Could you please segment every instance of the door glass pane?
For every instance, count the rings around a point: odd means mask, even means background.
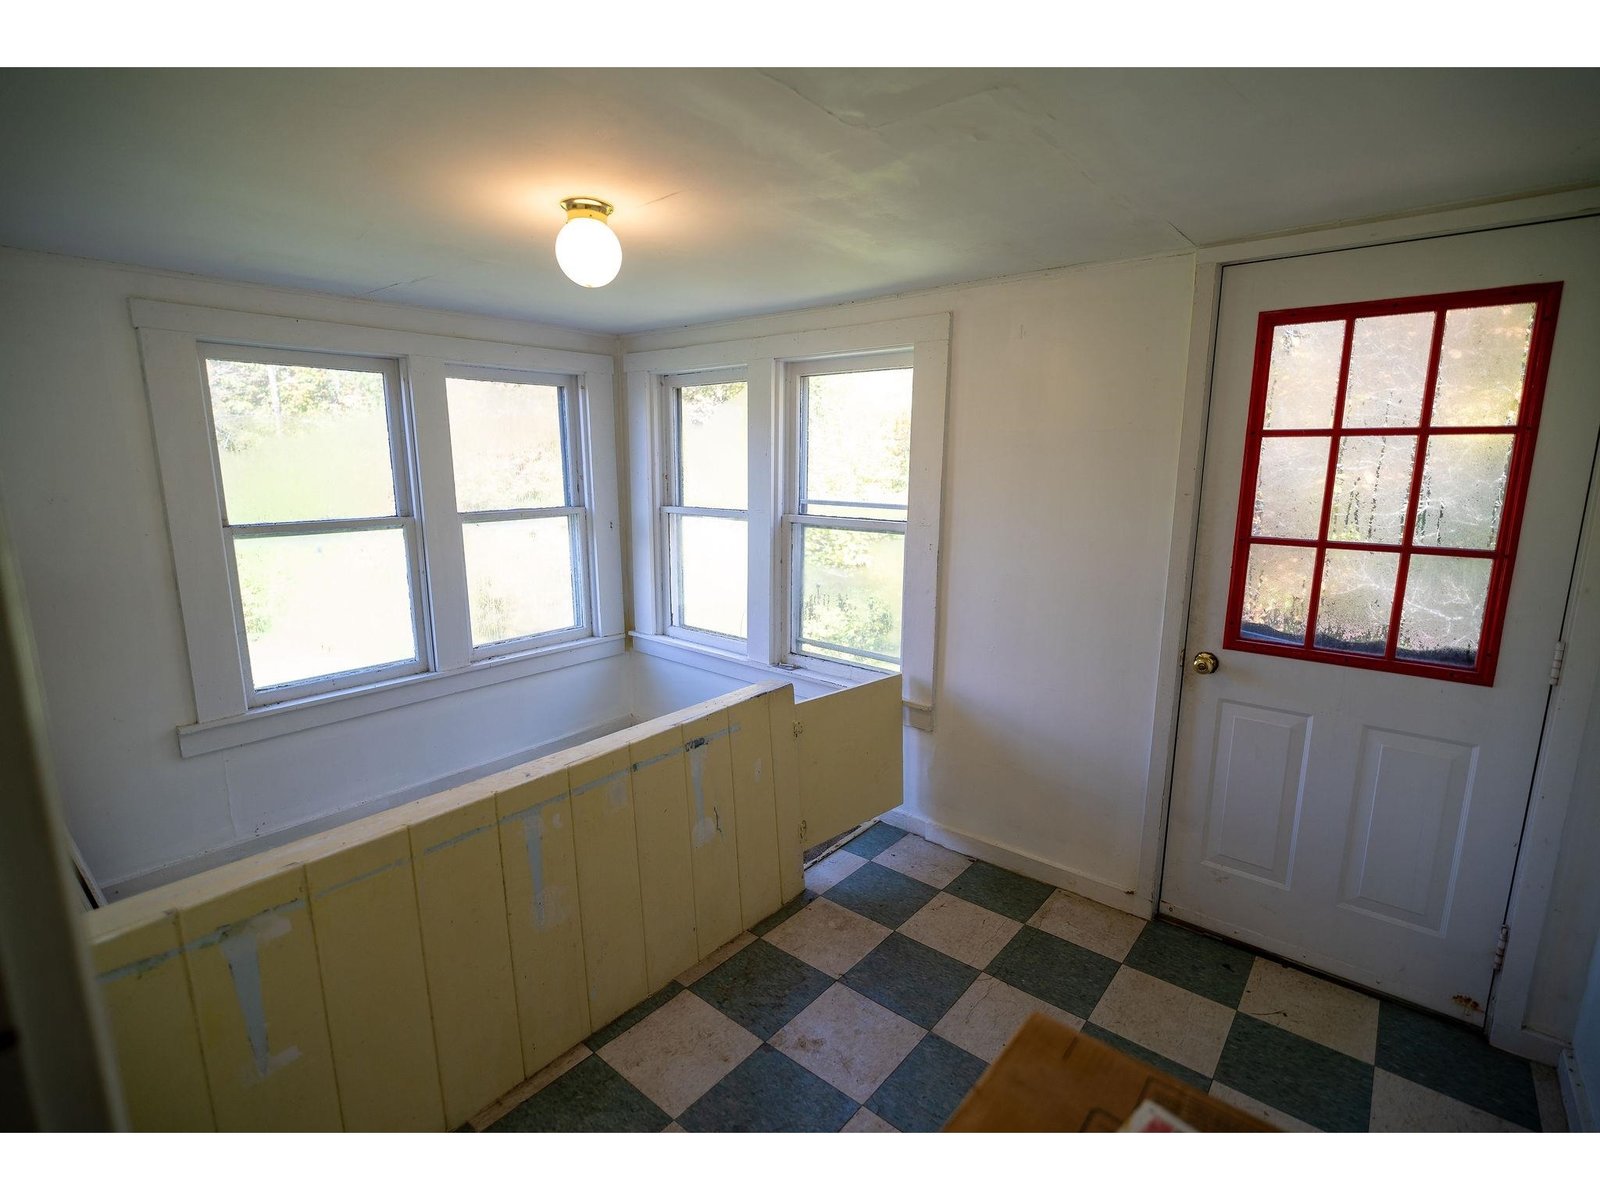
[[[1354,325],[1351,358],[1342,425],[1347,428],[1390,426],[1415,426],[1419,424],[1435,315],[1427,312],[1358,319]]]
[[[448,378],[446,386],[458,511],[467,512],[566,506],[568,493],[564,449],[561,388],[554,385]]]
[[[740,382],[688,386],[678,389],[679,503],[686,506],[745,510],[748,500],[747,384]]]
[[[674,587],[676,592],[675,622],[679,625],[742,639],[747,636],[747,568],[748,538],[746,521],[704,517],[674,516],[672,538],[676,554]]]
[[[1331,549],[1326,553],[1319,595],[1319,606],[1314,644],[1317,648],[1382,656],[1386,648],[1399,559],[1398,553]]]
[[[1331,428],[1332,424],[1344,338],[1345,321],[1278,326],[1273,331],[1264,428]]]
[[[257,689],[418,658],[404,532],[388,529],[298,536],[236,538],[234,544],[251,675]]]
[[[903,519],[908,495],[909,442],[912,399],[912,370],[908,368],[805,376],[804,381],[804,469],[800,511],[813,514],[829,502],[854,501],[896,506],[899,510],[867,514],[853,509],[849,515]]]
[[[1310,548],[1263,545],[1253,545],[1250,549],[1243,601],[1240,635],[1251,639],[1302,645],[1305,637],[1308,601],[1311,591],[1315,552]]]
[[[1504,507],[1514,435],[1436,435],[1428,441],[1414,539],[1414,544],[1467,549],[1493,549],[1497,541]]]
[[[1410,494],[1417,438],[1409,436],[1345,437],[1341,441],[1335,477],[1328,535],[1330,541],[1365,541],[1395,544],[1401,542]]]
[[[473,643],[478,646],[570,628],[580,624],[574,586],[576,518],[563,516],[522,520],[468,522],[462,526]]]
[[[1432,426],[1507,425],[1515,423],[1520,407],[1535,309],[1533,303],[1452,310],[1447,313],[1432,420]]]
[[[209,357],[205,363],[228,522],[235,525],[334,518],[388,516],[397,513],[384,374],[380,371],[241,362]]]
[[[799,550],[801,589],[796,651],[889,669],[898,662],[900,654],[904,535],[802,526]]]
[[[1491,565],[1488,559],[1414,555],[1410,561],[1398,639],[1397,658],[1463,669],[1474,666],[1482,630]]]
[[[1274,437],[1262,439],[1252,526],[1253,536],[1313,539],[1318,536],[1322,505],[1327,479],[1329,441],[1328,437]]]

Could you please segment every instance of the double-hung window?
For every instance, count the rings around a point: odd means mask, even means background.
[[[836,362],[790,364],[786,390],[794,426],[794,497],[785,518],[789,624],[788,659],[809,665],[849,664],[882,671],[897,671],[900,661],[913,373],[909,354]]]
[[[664,380],[667,412],[667,466],[662,510],[667,563],[667,610],[672,634],[689,640],[728,645],[741,644],[747,639],[748,519],[748,382],[738,374],[707,372]]]
[[[623,652],[620,548],[617,527],[610,355],[135,300],[131,305],[143,355],[195,696],[195,723],[179,730],[180,751],[196,754]]]
[[[501,371],[454,369],[449,372],[446,385],[456,506],[461,524],[473,656],[480,659],[587,634],[587,513],[582,476],[573,450],[579,443],[573,379]]]
[[[202,349],[211,430],[222,493],[223,532],[250,703],[276,703],[335,687],[382,680],[426,670],[424,599],[420,585],[421,543],[413,506],[408,442],[396,363],[377,359],[207,346]]]
[[[741,679],[796,678],[821,689],[899,672],[909,723],[931,729],[944,423],[949,349],[950,314],[940,313],[822,329],[794,329],[787,320],[762,321],[772,331],[740,339],[630,351],[627,355],[632,476],[635,650]]]

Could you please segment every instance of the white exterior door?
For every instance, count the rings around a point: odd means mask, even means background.
[[[1162,912],[1368,987],[1481,1025],[1528,799],[1600,421],[1600,217],[1228,267],[1223,275],[1186,658],[1215,653],[1215,672],[1185,671],[1161,902]],[[1558,306],[1536,430],[1522,390],[1526,374],[1538,388],[1541,329]]]

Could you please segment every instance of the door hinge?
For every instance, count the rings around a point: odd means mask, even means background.
[[[1493,960],[1493,971],[1499,971],[1503,968],[1509,937],[1509,925],[1501,925]]]
[[[800,721],[793,722],[793,736],[797,738],[801,737],[803,732],[803,725]]]
[[[1564,655],[1566,646],[1564,641],[1558,641],[1555,647],[1549,681],[1552,687],[1559,684],[1564,663]]]

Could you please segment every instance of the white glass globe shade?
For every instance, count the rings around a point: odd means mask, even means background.
[[[592,288],[604,286],[617,276],[621,265],[622,253],[619,240],[603,219],[596,216],[573,214],[559,232],[555,247],[558,264],[570,279],[582,286]]]

